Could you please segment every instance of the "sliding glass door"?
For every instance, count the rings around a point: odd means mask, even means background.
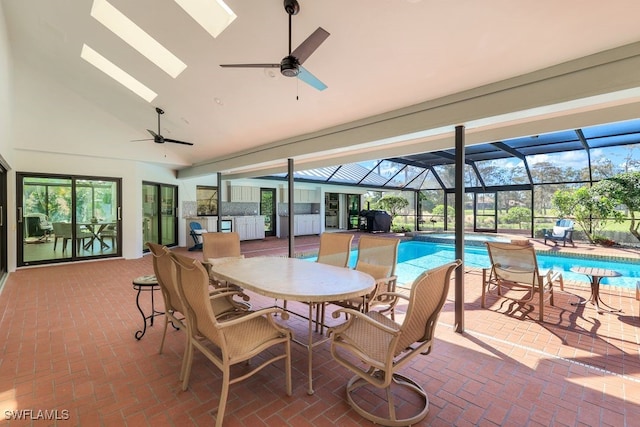
[[[121,180],[116,178],[59,176],[17,173],[18,266],[22,266],[83,259],[120,256],[121,204],[120,194]]]
[[[143,210],[143,251],[149,251],[146,242],[152,242],[168,246],[174,246],[178,244],[178,219],[177,214],[178,192],[177,186],[157,183],[143,182],[142,190]]]

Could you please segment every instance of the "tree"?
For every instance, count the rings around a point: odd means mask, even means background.
[[[593,187],[593,192],[603,197],[610,198],[617,204],[621,204],[626,206],[629,212],[630,221],[629,232],[640,241],[640,234],[638,230],[640,226],[640,221],[636,221],[635,212],[640,211],[640,170],[633,172],[625,172],[598,182]]]
[[[447,208],[447,215],[445,219],[445,206],[441,204],[434,207],[431,213],[434,216],[442,217],[445,223],[447,218],[452,218],[455,216],[455,211],[453,207],[449,206]]]
[[[572,217],[584,232],[590,243],[594,243],[594,236],[604,229],[609,218],[613,218],[617,223],[623,219],[621,213],[615,210],[616,204],[613,199],[599,194],[587,187],[582,187],[574,191],[568,190],[559,190],[554,193],[552,202],[562,217]]]
[[[409,201],[403,197],[399,196],[391,195],[386,195],[378,200],[378,206],[387,211],[391,215],[392,219],[397,215],[399,211],[409,205]]]
[[[522,223],[526,221],[531,221],[531,209],[524,207],[513,207],[508,210],[504,220],[508,223],[518,223],[520,230],[522,227]]]

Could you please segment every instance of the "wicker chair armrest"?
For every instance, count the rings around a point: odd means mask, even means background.
[[[215,295],[221,294],[225,296],[239,296],[244,301],[249,301],[251,298],[240,289],[232,286],[226,286],[222,288],[216,288],[209,291],[209,298],[217,297]]]
[[[340,333],[349,328],[350,324],[357,318],[386,333],[396,336],[400,333],[400,331],[387,326],[371,318],[365,314],[359,311],[351,309],[338,309],[332,313],[332,317],[337,318],[342,314],[348,314],[348,320],[343,324],[328,329],[327,334],[329,336],[333,333]]]
[[[397,292],[381,292],[375,297],[379,298],[388,296],[390,297],[394,297],[394,299],[403,299],[408,301],[409,300],[408,296],[405,295]]]
[[[224,329],[258,317],[261,317],[267,315],[267,319],[272,318],[269,314],[279,314],[284,320],[288,320],[289,314],[285,310],[278,308],[272,307],[274,308],[267,308],[254,311],[247,312],[248,314],[218,323],[219,328]],[[274,326],[278,323],[273,322]]]

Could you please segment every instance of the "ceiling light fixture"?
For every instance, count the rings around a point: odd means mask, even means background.
[[[128,44],[172,77],[175,78],[188,66],[168,50],[116,8],[105,0],[94,0],[90,15],[97,20]]]
[[[175,2],[213,37],[215,38],[221,33],[234,21],[237,16],[223,0],[175,0]]]
[[[85,60],[118,82],[144,99],[148,102],[152,102],[156,98],[157,94],[139,81],[104,57],[84,43],[80,57]]]

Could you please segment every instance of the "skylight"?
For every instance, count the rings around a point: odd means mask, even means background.
[[[234,21],[237,16],[223,0],[174,0],[199,24],[210,34],[215,38],[221,33]]]
[[[85,60],[144,99],[149,102],[156,98],[157,94],[140,82],[87,45],[84,43],[80,56]]]
[[[94,0],[90,15],[97,20],[128,44],[172,77],[175,78],[188,66],[117,9],[105,0]]]

